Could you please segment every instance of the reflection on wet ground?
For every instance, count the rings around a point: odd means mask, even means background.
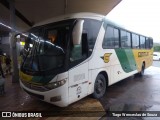
[[[152,65],[156,67],[160,67],[160,61],[153,61],[153,64]]]
[[[5,79],[5,94],[0,96],[0,104],[1,102],[0,109],[0,120],[1,120],[1,112],[4,111],[10,111],[17,112],[15,111],[23,112],[27,111],[29,112],[33,112],[38,111],[45,115],[47,117],[42,120],[48,120],[48,119],[52,120],[53,119],[62,120],[66,120],[66,117],[82,117],[82,119],[87,119],[86,116],[95,117],[91,119],[95,120],[98,119],[100,117],[105,114],[105,112],[102,106],[99,101],[90,97],[86,97],[79,101],[72,104],[67,107],[63,108],[57,107],[53,105],[39,100],[29,95],[21,89],[19,83],[12,83],[11,81],[11,77],[9,74]],[[71,120],[71,118],[67,118],[67,120]],[[55,118],[49,118],[51,117],[57,117]],[[60,118],[61,116],[62,118],[62,119]],[[31,119],[30,119],[28,120],[33,120]]]
[[[151,67],[147,69],[146,68],[145,75],[142,77],[135,77],[133,76],[123,80],[109,87],[108,87],[106,95],[102,98],[101,97],[100,101],[106,111],[150,111],[159,111],[159,115],[160,113],[160,68],[156,67]],[[133,120],[148,120],[152,119],[148,117],[142,118],[132,117],[128,118],[121,118],[123,120]],[[116,118],[107,118],[110,120],[116,120]],[[160,118],[153,117],[155,118],[152,120],[160,119]]]

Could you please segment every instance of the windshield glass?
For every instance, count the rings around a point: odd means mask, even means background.
[[[57,24],[47,27],[44,26],[44,34],[43,36],[40,28],[39,28],[31,30],[26,41],[25,47],[24,50],[24,55],[23,60],[24,58],[23,69],[24,69],[35,72],[38,71],[46,71],[64,67],[65,58],[66,52],[67,43],[68,39],[70,26],[67,24]]]

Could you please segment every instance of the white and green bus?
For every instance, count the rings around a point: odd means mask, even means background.
[[[115,24],[110,21],[104,16],[92,13],[78,13],[76,14],[66,15],[45,21],[40,23],[36,25],[28,31],[29,33],[26,39],[25,44],[23,55],[23,59],[20,72],[20,84],[23,89],[29,94],[34,96],[43,101],[45,101],[61,107],[64,107],[87,96],[91,94],[96,98],[100,98],[105,94],[107,86],[111,85],[119,81],[132,75],[137,74],[143,75],[145,68],[149,67],[152,63],[153,51],[153,42],[152,38],[132,32],[121,27]]]

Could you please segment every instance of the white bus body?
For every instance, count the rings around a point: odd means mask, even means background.
[[[108,21],[105,17],[97,14],[89,13],[79,13],[77,14],[67,15],[48,20],[49,21],[42,22],[34,26],[35,27],[66,20],[73,19],[77,20],[79,19],[84,21],[80,22],[78,27],[74,29],[78,29],[80,33],[84,32],[88,36],[86,37],[92,39],[92,35],[96,34],[94,42],[95,41],[94,45],[88,48],[88,52],[85,58],[79,62],[76,59],[75,61],[70,57],[67,59],[71,62],[67,63],[70,67],[62,72],[60,72],[53,77],[48,83],[42,84],[38,82],[47,79],[45,74],[42,79],[38,75],[34,75],[30,74],[27,70],[21,70],[20,75],[20,84],[23,89],[28,93],[42,100],[61,107],[64,107],[87,96],[88,95],[93,94],[94,97],[99,98],[103,96],[105,92],[107,86],[111,85],[123,79],[139,72],[150,65],[152,61],[149,56],[152,51],[149,49],[134,50],[132,49],[126,49],[122,51],[118,50],[115,44],[115,48],[105,49],[104,50],[103,43],[107,26],[110,25],[114,27],[119,29],[119,27],[113,23]],[[86,28],[92,20],[97,21],[98,23],[97,33],[88,34],[90,28]],[[139,54],[138,51],[147,53],[143,55],[148,58],[145,62],[144,59],[139,60],[137,56]],[[125,53],[125,57],[121,58],[121,52]],[[71,35],[76,34],[74,30]],[[88,20],[88,24],[85,24],[86,20]],[[80,53],[75,53],[74,57],[75,56]],[[78,28],[82,27],[82,31]],[[130,56],[133,60],[129,60]],[[124,64],[123,61],[129,63]],[[76,46],[78,43],[79,41],[74,41],[77,42]],[[75,46],[74,49],[79,49],[77,48]],[[92,26],[88,26],[91,27],[93,31]],[[120,59],[125,59],[121,61]],[[73,63],[72,65],[72,61],[74,61]],[[82,34],[80,37],[81,38]],[[23,64],[22,67],[23,69]]]

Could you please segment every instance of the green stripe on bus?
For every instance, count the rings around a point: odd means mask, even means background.
[[[132,49],[115,49],[115,51],[119,60],[122,67],[124,71],[128,73],[129,72],[133,71],[137,69],[136,67],[136,63],[133,52],[132,53]]]

